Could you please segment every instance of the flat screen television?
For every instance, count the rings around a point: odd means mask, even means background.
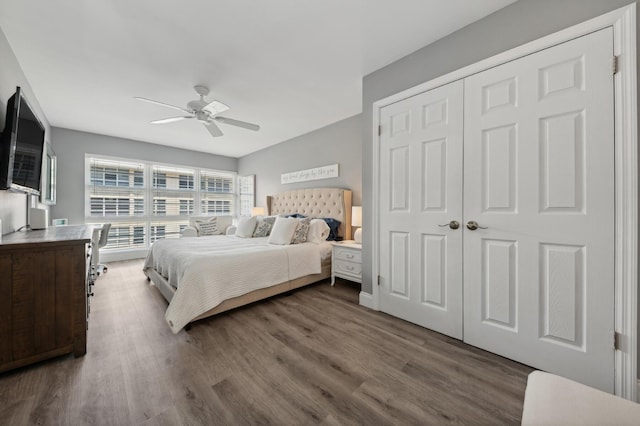
[[[40,195],[41,172],[45,132],[44,126],[36,116],[25,98],[21,93],[21,88],[17,87],[16,92],[9,100],[7,104],[6,119],[0,149],[0,189],[6,189]]]

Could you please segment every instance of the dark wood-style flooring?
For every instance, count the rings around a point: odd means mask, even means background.
[[[163,425],[272,424],[276,425],[337,424],[389,425],[414,424],[452,424],[485,425],[519,424],[527,375],[532,369],[382,313],[358,306],[358,286],[338,279],[335,288],[324,282],[195,323],[190,330],[173,335],[163,319],[167,303],[141,273],[142,261],[110,263],[109,272],[98,279],[91,303],[87,356],[75,359],[68,355],[0,375],[0,424],[14,425],[33,424]]]

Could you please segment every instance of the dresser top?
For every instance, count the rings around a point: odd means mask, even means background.
[[[92,233],[95,226],[87,225],[80,225],[78,226],[64,226],[52,227],[42,230],[36,230],[15,232],[8,234],[2,236],[0,240],[0,249],[10,249],[25,245],[36,244],[50,244],[71,243],[78,242],[87,243],[91,241]]]

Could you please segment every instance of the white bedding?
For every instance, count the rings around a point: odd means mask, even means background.
[[[144,266],[144,270],[152,268],[165,277],[173,287],[177,288],[164,317],[174,333],[179,332],[188,322],[218,305],[225,300],[245,294],[257,289],[264,288],[304,276],[321,273],[321,261],[332,251],[329,243],[315,244],[309,243],[281,246],[268,244],[267,238],[242,238],[224,235],[218,236],[159,240],[150,248]]]

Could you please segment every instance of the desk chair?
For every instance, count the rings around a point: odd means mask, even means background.
[[[103,272],[107,273],[108,269],[106,265],[100,263],[100,249],[107,244],[108,236],[111,227],[111,223],[106,223],[100,228],[94,229],[92,237],[92,250],[91,269],[91,273],[94,279],[98,276]]]

